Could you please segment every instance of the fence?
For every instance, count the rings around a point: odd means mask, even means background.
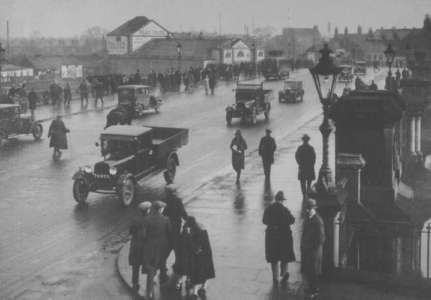
[[[389,274],[399,276],[416,276],[424,278],[430,278],[430,252],[431,224],[429,223],[423,227],[409,222],[373,221],[358,221],[350,220],[343,223],[336,223],[336,231],[338,234],[338,266],[343,269],[352,270],[357,270]]]

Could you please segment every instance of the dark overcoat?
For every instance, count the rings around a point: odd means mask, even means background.
[[[190,237],[191,260],[190,267],[190,281],[191,285],[202,284],[207,280],[215,277],[215,272],[212,255],[212,251],[207,231],[203,227],[199,222],[198,224],[198,228],[192,231]]]
[[[184,227],[175,245],[175,253],[176,253],[175,257],[176,259],[173,268],[175,274],[184,276],[188,276],[190,273],[192,255],[191,248],[191,239],[190,235]]]
[[[261,139],[259,147],[259,154],[262,158],[263,161],[267,161],[271,163],[272,165],[274,162],[274,153],[277,147],[275,140],[273,137],[267,135]]]
[[[143,222],[143,232],[145,247],[144,245],[143,258],[143,265],[145,270],[152,268],[156,270],[161,269],[165,264],[165,260],[167,255],[167,251],[169,243],[172,243],[172,234],[171,225],[169,219],[158,212],[154,212],[146,217]]]
[[[68,149],[66,133],[71,131],[66,128],[64,123],[63,121],[59,119],[54,119],[56,120],[53,120],[50,126],[48,133],[48,138],[51,138],[50,141],[49,147],[52,148],[64,149]]]
[[[236,170],[244,169],[245,160],[245,156],[244,152],[247,148],[247,145],[244,139],[242,138],[238,141],[235,137],[232,141],[230,147],[232,151],[232,165],[235,171]],[[234,150],[235,148],[240,151],[240,153]]]
[[[182,219],[185,220],[187,219],[188,215],[185,209],[182,201],[177,195],[173,194],[169,194],[165,200],[166,206],[163,212],[163,215],[169,218],[171,225],[174,241],[177,239],[180,234],[181,230]]]
[[[314,167],[316,158],[316,154],[315,153],[314,148],[307,143],[305,143],[298,147],[298,148],[296,152],[295,157],[299,167],[298,178],[300,180],[315,180],[315,174]]]
[[[301,240],[301,271],[307,274],[321,274],[322,258],[322,245],[325,240],[325,235],[323,222],[319,215],[318,216],[317,211],[311,218],[307,217],[304,221]]]
[[[283,206],[280,202],[275,202],[265,209],[263,217],[263,223],[267,226],[265,240],[265,253],[267,262],[272,263],[280,261],[285,263],[292,262],[296,260],[293,248],[293,241],[292,232],[290,227],[295,221],[295,219],[287,208]]]
[[[132,220],[129,230],[129,232],[132,236],[129,253],[129,265],[142,265],[143,255],[144,239],[142,234],[143,226],[143,220],[148,215],[141,215]]]
[[[29,109],[31,110],[35,110],[37,106],[37,102],[39,102],[39,100],[37,94],[33,91],[31,91],[28,95],[29,105]]]

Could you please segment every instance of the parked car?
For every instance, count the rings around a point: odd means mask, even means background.
[[[79,169],[72,177],[74,181],[73,190],[74,199],[79,203],[84,203],[90,192],[106,194],[117,194],[122,204],[126,207],[132,203],[135,193],[135,186],[139,180],[159,169],[165,169],[164,178],[167,183],[171,183],[175,180],[176,168],[179,164],[177,150],[188,143],[188,129],[161,127],[121,126],[111,126],[103,131],[100,136],[100,144],[103,160],[95,164],[93,170],[89,165]]]
[[[364,61],[356,61],[354,65],[354,74],[360,74],[365,75],[367,71],[367,63]]]
[[[338,81],[341,82],[352,82],[354,78],[353,70],[353,66],[351,65],[340,65],[341,68],[343,68],[339,76],[338,77]]]
[[[0,104],[0,147],[6,143],[8,139],[17,137],[22,135],[26,135],[33,134],[33,137],[37,140],[41,138],[43,131],[43,127],[41,122],[34,120],[30,114],[21,114],[21,106],[17,104]]]
[[[285,80],[283,90],[279,91],[279,103],[283,100],[289,101],[290,100],[296,103],[298,99],[299,98],[301,102],[302,101],[303,101],[304,92],[302,80]]]
[[[146,85],[125,85],[117,88],[118,92],[118,104],[132,113],[134,118],[143,114],[144,110],[154,109],[158,113],[162,104],[162,100],[160,98],[150,94],[151,87]]]
[[[271,111],[271,106],[270,102],[273,98],[273,91],[263,89],[263,81],[259,84],[242,83],[238,82],[237,87],[235,91],[235,104],[230,105],[225,109],[226,113],[226,120],[229,125],[231,124],[232,118],[250,118],[253,125],[257,123],[257,115],[264,113],[266,119],[269,119],[270,109]]]

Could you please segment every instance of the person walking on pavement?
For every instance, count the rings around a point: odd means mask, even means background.
[[[169,218],[171,224],[173,244],[169,245],[166,255],[166,259],[168,258],[172,250],[174,250],[175,256],[177,259],[176,245],[181,232],[182,219],[186,222],[188,215],[184,207],[182,200],[176,194],[177,187],[173,184],[168,184],[165,188],[168,194],[167,195],[164,202],[165,202],[166,206],[163,212],[164,216]],[[166,281],[167,277],[167,269],[165,264],[161,271],[161,275],[162,281]]]
[[[190,283],[193,287],[193,291],[191,295],[191,299],[198,299],[198,295],[205,298],[206,292],[206,283],[208,279],[215,278],[215,270],[213,260],[211,247],[207,230],[205,228],[200,222],[199,224],[193,216],[189,216],[185,225],[185,226],[190,228],[190,248],[191,252],[190,261]],[[198,288],[200,284],[200,288]]]
[[[240,130],[236,130],[235,136],[230,145],[230,147],[232,151],[232,165],[237,174],[236,184],[239,184],[240,177],[241,173],[241,169],[244,169],[245,159],[245,153],[244,153],[247,148],[247,146],[246,142],[243,138]]]
[[[265,254],[267,262],[271,264],[274,285],[279,283],[279,275],[280,273],[282,283],[286,283],[289,277],[288,268],[288,263],[296,260],[293,248],[293,239],[290,225],[294,224],[295,220],[288,208],[283,206],[283,202],[285,199],[283,191],[279,191],[275,197],[275,202],[265,209],[263,217],[263,224],[267,225],[265,240]]]
[[[308,280],[310,285],[308,291],[310,295],[309,298],[313,299],[317,297],[319,288],[318,281],[318,277],[321,273],[322,263],[322,246],[325,240],[324,224],[321,218],[316,211],[317,206],[315,199],[309,199],[306,204],[308,215],[304,221],[302,231],[301,243],[300,247],[301,251],[301,270],[302,272]]]
[[[70,103],[72,96],[71,92],[71,88],[69,84],[70,83],[66,83],[66,85],[64,89],[64,105],[66,106],[70,106]]]
[[[355,81],[355,89],[358,90],[362,87],[361,86],[362,81],[357,74]]]
[[[309,143],[310,137],[305,133],[302,138],[303,144],[299,146],[296,152],[295,157],[299,168],[298,175],[298,180],[300,180],[301,189],[304,199],[306,198],[306,193],[308,189],[310,189],[312,181],[315,180],[315,173],[314,168],[316,156],[314,149]]]
[[[270,180],[271,169],[271,165],[274,163],[274,153],[277,147],[276,143],[274,138],[270,135],[272,131],[270,129],[266,129],[266,136],[262,138],[261,139],[259,146],[259,154],[262,158],[263,167],[265,176],[265,180]]]
[[[397,71],[395,73],[395,79],[399,84],[401,77],[401,73],[399,69],[397,69]]]
[[[147,274],[147,280],[146,291],[148,299],[153,299],[154,295],[154,277],[156,274],[157,270],[161,269],[165,266],[166,262],[165,262],[168,245],[172,243],[172,231],[170,222],[168,218],[162,215],[164,209],[166,205],[163,201],[155,201],[152,206],[154,212],[146,217],[143,222],[143,230],[142,234],[144,238],[145,245],[143,253],[143,265]]]
[[[207,74],[205,78],[203,81],[205,91],[206,95],[208,95],[209,87],[209,78]]]
[[[375,91],[378,90],[378,87],[375,83],[373,79],[372,82],[369,87],[369,90]]]
[[[410,77],[409,72],[405,67],[402,72],[402,78],[404,79],[408,79]]]
[[[104,104],[103,98],[104,92],[103,84],[101,82],[97,81],[96,82],[95,88],[96,92],[95,101],[95,105],[97,108],[97,103],[99,98],[101,99],[102,107]]]
[[[140,286],[139,283],[139,272],[142,264],[143,258],[143,254],[144,240],[142,235],[143,223],[144,218],[148,216],[152,203],[147,201],[139,204],[140,215],[132,221],[129,229],[129,233],[132,237],[130,245],[129,255],[128,259],[129,261],[129,265],[132,266],[132,289],[135,291],[139,291]],[[146,273],[143,267],[142,269],[142,274]]]
[[[216,84],[215,77],[212,73],[209,78],[209,87],[211,90],[211,95],[214,95],[214,89]]]
[[[81,104],[82,107],[83,103],[84,98],[86,101],[86,106],[88,103],[88,87],[84,78],[79,87],[80,92]]]
[[[34,112],[36,109],[37,105],[40,101],[37,94],[35,92],[33,87],[28,95],[29,104],[29,108],[31,113],[32,118],[34,119]]]
[[[375,59],[373,62],[374,73],[376,70],[376,68],[379,72],[380,70],[378,67],[378,63]]]
[[[56,119],[53,120],[50,126],[48,133],[48,138],[50,138],[50,142],[49,147],[54,149],[53,157],[60,156],[62,152],[59,150],[61,149],[63,150],[68,149],[66,133],[70,132],[70,130],[66,128],[64,123],[61,119],[61,115],[58,115]]]

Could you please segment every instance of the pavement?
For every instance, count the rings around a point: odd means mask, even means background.
[[[212,175],[212,179],[201,184],[192,197],[183,200],[188,214],[193,216],[206,227],[210,238],[216,272],[216,278],[208,281],[206,299],[219,300],[263,299],[267,300],[284,299],[305,299],[308,295],[303,290],[309,286],[300,271],[301,260],[299,246],[304,213],[302,196],[297,178],[297,166],[294,155],[298,146],[302,143],[301,138],[305,132],[311,136],[310,144],[315,148],[317,157],[316,174],[321,164],[321,135],[318,128],[322,121],[320,116],[298,127],[285,137],[280,139],[274,135],[278,146],[272,171],[270,183],[265,183],[261,159],[257,152],[257,145],[250,145],[246,155],[245,169],[241,175],[240,185],[235,184],[236,174],[229,165]],[[265,237],[265,227],[262,223],[263,210],[274,201],[274,196],[281,189],[287,198],[284,204],[289,208],[296,220],[292,227],[296,261],[289,264],[290,277],[287,284],[273,285],[270,264],[266,262],[264,245]],[[321,279],[320,293],[317,299],[381,299],[415,299],[408,295],[404,296],[399,291],[395,293],[385,287],[375,285],[357,284],[350,282]],[[120,251],[117,263],[119,273],[125,283],[131,288],[131,268],[128,264],[129,241]],[[155,299],[190,299],[190,294],[183,290],[177,293],[170,284],[160,286],[158,281],[155,286]],[[146,275],[141,275],[140,282],[141,288],[135,295],[136,299],[141,299],[145,294]],[[334,134],[332,134],[330,144],[330,163],[334,171]],[[171,266],[175,260],[173,252],[168,259],[167,266]],[[177,192],[181,198],[181,186]]]

